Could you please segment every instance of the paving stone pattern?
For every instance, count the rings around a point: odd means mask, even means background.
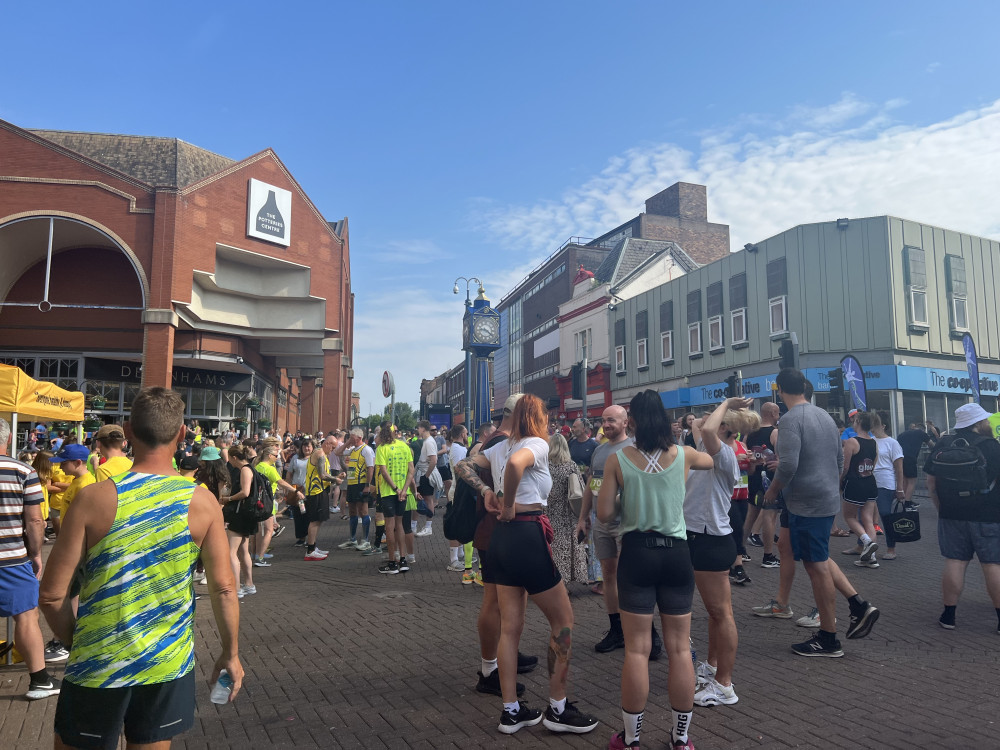
[[[417,539],[417,563],[407,575],[378,575],[378,558],[335,549],[347,536],[347,521],[329,521],[321,531],[320,545],[332,551],[325,562],[304,562],[290,532],[274,542],[274,567],[253,571],[259,592],[241,603],[241,655],[247,674],[244,690],[233,705],[218,707],[209,702],[207,678],[218,647],[207,595],[197,604],[198,712],[194,728],[174,743],[174,748],[410,748],[603,747],[620,728],[619,691],[623,650],[600,656],[592,650],[608,626],[601,599],[576,583],[570,587],[576,619],[570,698],[602,720],[602,727],[587,736],[556,736],[539,725],[508,737],[497,733],[501,699],[474,691],[479,658],[475,625],[481,588],[460,585],[460,574],[447,571],[447,547],[436,518],[434,537]],[[977,563],[971,565],[954,632],[939,628],[941,559],[937,550],[933,506],[922,500],[923,541],[898,547],[899,558],[876,569],[858,569],[841,551],[851,540],[831,538],[832,555],[861,593],[883,611],[873,632],[866,640],[842,640],[846,654],[843,659],[809,659],[794,655],[788,647],[811,634],[790,621],[753,617],[750,608],[767,602],[776,590],[779,571],[759,568],[761,549],[751,547],[750,585],[734,588],[733,600],[741,642],[733,681],[740,699],[736,705],[696,709],[691,736],[700,750],[755,748],[860,748],[998,747],[998,625]],[[55,698],[30,703],[22,699],[29,681],[22,665],[0,668],[0,748],[51,748]],[[667,664],[665,658],[650,668],[651,692],[643,732],[644,747],[663,747],[668,740],[670,713],[666,690]],[[545,668],[547,629],[539,611],[530,606],[521,651],[542,656],[540,668],[524,677],[529,705],[543,707],[547,698]],[[798,568],[792,602],[797,618],[813,606],[806,574]],[[701,659],[707,655],[706,614],[696,595],[693,634]],[[845,601],[838,599],[841,637],[849,615]]]

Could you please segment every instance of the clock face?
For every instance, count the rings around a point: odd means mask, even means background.
[[[477,319],[474,324],[474,338],[477,343],[494,343],[498,341],[499,337],[499,322],[498,318],[490,316]]]

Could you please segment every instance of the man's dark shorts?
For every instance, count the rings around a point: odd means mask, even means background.
[[[399,500],[397,495],[390,495],[379,498],[376,508],[378,512],[382,513],[385,518],[393,518],[402,516],[406,505],[406,500]]]
[[[350,484],[347,488],[347,503],[369,503],[369,495],[364,493],[363,491],[367,485],[363,484]]]
[[[55,732],[67,746],[80,748],[110,750],[118,747],[123,724],[126,739],[129,743],[138,744],[154,743],[168,740],[191,728],[194,722],[195,696],[195,669],[186,675],[173,681],[158,684],[118,688],[91,688],[74,685],[65,679],[62,683],[55,714]]]
[[[31,562],[27,562],[20,565],[4,567],[0,568],[0,617],[13,617],[34,609],[38,606],[39,582],[35,575]]]
[[[431,496],[435,495],[433,486],[429,480],[425,475],[422,475],[419,480],[418,485],[418,494],[425,497]]]
[[[938,518],[938,539],[940,552],[944,558],[970,562],[974,553],[981,564],[1000,564],[1000,523],[990,523]]]
[[[315,495],[310,495],[305,498],[305,502],[306,510],[305,514],[308,522],[324,522],[329,519],[330,515],[328,496],[328,492],[324,491]]]
[[[447,465],[440,465],[437,467],[443,481],[448,481],[453,479],[451,468]]]
[[[795,561],[814,562],[819,563],[829,559],[829,540],[835,516],[817,517],[806,517],[789,513],[789,534]]]
[[[918,474],[918,469],[917,458],[916,456],[908,458],[904,456],[902,466],[904,478],[917,478]]]

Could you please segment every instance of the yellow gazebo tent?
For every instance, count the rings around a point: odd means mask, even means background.
[[[84,395],[80,392],[67,391],[51,383],[36,381],[18,368],[10,365],[0,364],[0,415],[10,415],[12,432],[16,438],[10,454],[15,455],[17,451],[16,440],[18,415],[23,414],[31,417],[49,420],[77,422],[82,421],[84,416]]]

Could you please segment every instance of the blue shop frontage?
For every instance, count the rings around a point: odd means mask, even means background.
[[[952,428],[955,408],[973,400],[968,371],[942,368],[901,365],[864,366],[870,409],[889,411],[896,433],[914,422],[932,421],[942,431]],[[660,395],[666,409],[675,417],[689,411],[697,413],[717,404],[725,397],[727,386],[724,377],[721,381],[662,390]],[[840,411],[831,406],[828,373],[840,365],[834,361],[828,368],[807,368],[803,371],[814,387],[813,403],[833,413]],[[762,401],[776,399],[774,388],[775,374],[742,378],[743,395],[757,400],[758,406]],[[1000,374],[981,371],[980,378],[981,405],[990,413],[997,413],[1000,394]],[[731,373],[715,373],[721,377]]]

